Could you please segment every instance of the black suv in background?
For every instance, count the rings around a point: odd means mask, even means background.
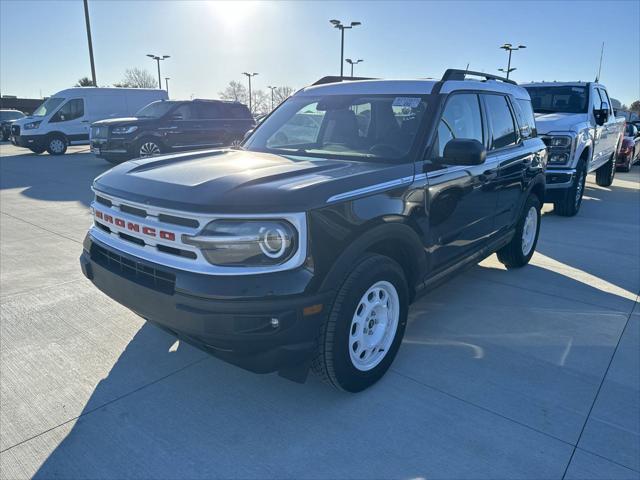
[[[100,290],[149,321],[216,356],[256,372],[276,371],[291,379],[302,380],[311,366],[329,384],[348,391],[360,391],[377,381],[390,366],[402,342],[410,303],[451,275],[495,252],[508,269],[526,265],[535,251],[545,190],[546,146],[537,135],[529,93],[509,80],[481,73],[449,69],[441,80],[374,80],[321,84],[300,90],[272,112],[238,148],[143,159],[114,167],[94,180],[93,225],[85,240],[81,259],[82,271]]]
[[[99,158],[103,158],[113,163],[118,163],[132,158],[152,156],[167,152],[226,146],[243,139],[246,132],[254,127],[255,123],[246,105],[236,102],[195,99],[190,101],[156,101],[142,108],[135,117],[106,119],[93,123],[91,127],[91,149]]]

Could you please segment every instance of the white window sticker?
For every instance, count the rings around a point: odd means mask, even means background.
[[[395,97],[392,106],[396,107],[400,107],[417,108],[421,101],[421,98],[417,97]]]

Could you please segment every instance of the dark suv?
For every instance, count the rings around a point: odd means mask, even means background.
[[[102,120],[91,124],[91,150],[99,157],[114,163],[118,163],[131,158],[152,156],[167,152],[227,146],[243,139],[245,133],[253,127],[255,123],[247,107],[242,103],[225,101],[196,99],[189,101],[156,101],[143,108],[132,118],[116,118]]]
[[[95,179],[94,223],[85,240],[80,262],[85,275],[102,291],[149,321],[216,356],[255,372],[274,372],[301,381],[311,366],[330,384],[348,391],[360,391],[378,380],[390,366],[402,342],[410,303],[451,275],[495,252],[508,268],[525,266],[535,251],[540,225],[540,210],[545,191],[546,147],[535,133],[533,112],[527,91],[508,80],[484,74],[449,69],[440,81],[358,81],[324,84],[304,88],[280,105],[239,148],[145,159],[118,166]],[[482,76],[483,80],[466,80],[467,75]]]

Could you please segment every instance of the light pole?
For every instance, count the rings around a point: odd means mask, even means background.
[[[348,25],[342,24],[340,20],[333,19],[329,21],[333,26],[341,31],[341,46],[340,69],[340,77],[343,77],[344,53],[344,33],[345,29],[351,29],[356,26],[361,25],[361,22],[357,21],[352,22]]]
[[[171,57],[167,55],[163,55],[162,57],[155,55],[151,54],[147,54],[147,56],[157,61],[158,79],[159,85],[159,89],[162,89],[161,77],[160,70],[160,61]]]
[[[252,106],[252,89],[251,78],[257,75],[258,75],[258,73],[252,72],[253,73],[243,72],[243,76],[244,75],[248,77],[249,97],[249,109],[252,115],[253,115]]]
[[[92,40],[90,25],[89,13],[88,6],[88,0],[84,0],[84,10],[86,26],[89,53],[90,57],[90,63],[92,76],[93,86],[97,88],[97,83],[95,69],[94,57],[93,53]]]
[[[356,65],[364,61],[363,59],[359,59],[355,61],[349,58],[345,59],[345,62],[351,65],[351,78],[353,78],[354,74],[354,65]]]
[[[273,86],[268,86],[267,89],[268,87],[271,91],[271,110],[275,109],[274,108],[274,90],[275,90],[279,87]]]
[[[169,90],[168,83],[170,79],[170,77],[165,77],[165,85],[166,89],[165,87],[167,94],[168,97],[169,95]]]
[[[501,69],[498,70],[506,73],[506,78],[509,79],[510,72],[516,70],[516,68],[511,68],[511,60],[512,52],[521,49],[528,48],[524,45],[518,45],[517,47],[513,47],[511,43],[506,43],[499,47],[499,48],[503,49],[508,52],[508,61],[507,70]]]

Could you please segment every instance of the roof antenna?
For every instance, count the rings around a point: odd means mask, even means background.
[[[471,63],[467,63],[465,71],[465,75],[468,73],[470,64]]]
[[[602,42],[601,52],[598,73],[596,77],[595,82],[598,83],[600,79],[602,63],[603,58],[604,46],[604,42]]]

